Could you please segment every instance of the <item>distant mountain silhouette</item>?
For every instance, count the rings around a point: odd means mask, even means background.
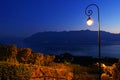
[[[25,39],[24,38],[24,42],[33,44],[38,45],[75,45],[79,44],[77,45],[82,44],[97,44],[98,42],[98,31],[82,30],[78,31],[69,31],[53,32],[40,32],[33,35]],[[116,34],[108,32],[102,31],[101,32],[101,44],[120,44],[120,34]]]

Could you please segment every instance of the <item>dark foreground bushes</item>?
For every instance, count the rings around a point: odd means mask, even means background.
[[[0,65],[0,80],[29,80],[31,76],[31,72],[30,68],[26,67],[27,66],[20,64],[22,65],[13,65],[5,63],[6,64],[2,63]]]

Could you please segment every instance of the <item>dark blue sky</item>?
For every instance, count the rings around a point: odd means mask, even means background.
[[[62,31],[79,30],[83,30],[88,29],[93,30],[97,30],[97,12],[95,7],[91,7],[94,11],[92,18],[94,19],[94,25],[91,27],[87,27],[85,22],[87,18],[87,17],[84,13],[86,6],[92,3],[96,3],[100,8],[101,27],[102,30],[117,33],[119,33],[120,31],[119,24],[120,26],[120,4],[119,6],[120,0],[0,0],[0,36],[4,36],[15,37],[13,36],[22,37],[26,37],[38,32],[49,31]]]

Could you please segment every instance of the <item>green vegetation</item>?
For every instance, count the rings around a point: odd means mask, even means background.
[[[45,55],[41,53],[32,53],[32,50],[29,48],[18,48],[14,45],[10,46],[7,46],[3,45],[5,46],[0,46],[0,80],[38,80],[98,80],[98,72],[99,74],[98,68],[98,64],[97,66],[98,59],[96,58],[91,57],[87,56],[74,56],[69,53],[67,53],[55,56],[56,55]],[[120,61],[117,60],[119,59],[113,58],[108,58],[106,57],[102,59],[102,63],[106,63],[103,65],[102,66],[102,72],[103,72],[101,76],[102,80],[119,80],[120,78]]]

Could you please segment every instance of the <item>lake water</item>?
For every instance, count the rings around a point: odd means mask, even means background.
[[[22,41],[13,41],[15,42],[11,41],[5,41],[1,43],[6,44],[17,44],[17,47],[28,47],[32,48],[32,51],[35,52],[40,52],[46,54],[58,54],[56,55],[62,54],[66,52],[68,52],[72,54],[72,55],[89,56],[98,57],[98,45],[43,45],[37,46],[39,45],[35,45],[31,44],[33,45],[23,43]],[[109,57],[113,57],[120,58],[120,45],[101,45],[101,56],[106,57],[104,56]]]
[[[57,54],[57,55],[67,52],[71,53],[72,55],[89,56],[98,57],[98,45],[43,45],[39,46],[27,45],[27,47],[33,48],[31,49],[35,52],[40,52],[45,54],[49,54],[49,53],[53,54]],[[113,57],[120,58],[120,45],[101,45],[101,56],[104,57]]]

